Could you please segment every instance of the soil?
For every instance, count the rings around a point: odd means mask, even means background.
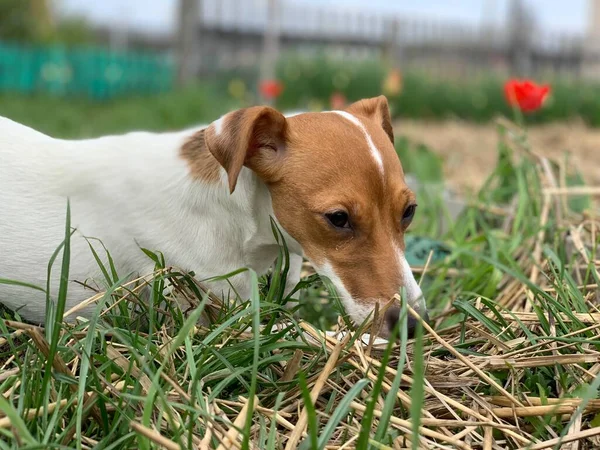
[[[472,191],[480,187],[496,164],[498,136],[495,124],[480,125],[453,120],[440,122],[416,121],[402,119],[395,124],[395,134],[408,137],[411,142],[424,144],[437,154],[441,156],[444,162],[444,170],[447,182],[455,190],[462,192]],[[566,151],[571,154],[571,161],[577,165],[589,185],[600,186],[600,129],[593,129],[580,122],[571,122],[533,126],[528,128],[529,141],[534,151],[554,159],[562,160]]]

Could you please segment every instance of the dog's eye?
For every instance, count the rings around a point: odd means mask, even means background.
[[[334,227],[339,228],[344,228],[349,229],[350,227],[348,214],[344,211],[335,211],[335,212],[324,214],[328,220]]]
[[[405,210],[403,214],[402,221],[402,225],[406,226],[410,224],[415,214],[417,205],[415,204],[410,204]]]

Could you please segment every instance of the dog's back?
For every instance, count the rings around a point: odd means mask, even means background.
[[[71,245],[71,260],[78,263],[71,265],[69,279],[80,283],[70,283],[67,307],[72,307],[84,298],[91,297],[95,292],[78,284],[88,282],[91,274],[98,280],[103,281],[102,273],[90,249],[90,242],[98,250],[102,259],[107,262],[106,254],[94,238],[101,239],[115,254],[136,245],[132,239],[126,243],[113,239],[123,227],[131,226],[126,183],[135,185],[135,177],[149,177],[144,172],[145,162],[138,157],[145,149],[137,149],[134,142],[147,149],[146,158],[153,158],[152,145],[160,146],[165,135],[146,133],[133,133],[121,136],[110,136],[82,141],[68,141],[55,139],[5,118],[0,119],[0,278],[31,284],[46,289],[48,275],[47,266],[53,254],[65,238],[67,199],[70,198],[72,214],[71,226],[78,229],[73,235]],[[23,298],[28,299],[21,311],[30,320],[43,322],[45,315],[45,293],[27,287],[0,283],[0,302],[13,308],[23,303]],[[137,250],[139,261],[129,261],[125,258],[117,258],[123,271],[147,263],[141,251]],[[60,254],[51,272],[51,293],[56,294],[60,279]],[[129,151],[122,151],[129,145]]]

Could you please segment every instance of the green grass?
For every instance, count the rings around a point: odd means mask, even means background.
[[[288,262],[284,246],[270,279],[253,276],[251,298],[229,306],[206,294],[198,280],[169,266],[160,254],[147,253],[157,268],[148,281],[123,284],[128,275],[117,273],[112,266],[101,267],[106,291],[92,319],[70,327],[61,323],[67,283],[62,282],[44,329],[21,323],[13,313],[3,312],[0,330],[0,449],[67,448],[137,449],[217,447],[231,437],[238,448],[281,449],[293,438],[292,448],[336,448],[348,442],[349,448],[430,448],[434,444],[473,449],[490,436],[499,448],[517,448],[578,432],[570,427],[576,411],[584,412],[580,430],[591,428],[600,420],[599,388],[600,340],[593,289],[581,286],[598,283],[595,218],[578,206],[596,207],[588,196],[575,205],[544,196],[543,189],[551,180],[513,131],[501,130],[497,167],[470,206],[444,236],[438,236],[439,201],[421,201],[411,232],[444,240],[452,253],[428,268],[423,284],[437,336],[425,329],[420,339],[371,349],[356,342],[358,334],[325,341],[318,330],[327,328],[331,320],[315,320],[325,315],[343,314],[332,290],[324,292],[329,301],[317,314],[306,309],[300,311],[313,325],[290,314],[282,290]],[[65,237],[52,268],[68,279],[70,226],[66,215]],[[305,304],[329,285],[309,275],[301,282]],[[570,253],[564,237],[568,229],[587,246],[582,255]],[[505,412],[513,402],[549,408],[528,415],[521,411]],[[550,413],[556,399],[573,399],[567,414]],[[427,154],[405,143],[399,146],[404,159]],[[93,123],[80,133],[101,133],[109,119]],[[79,117],[65,123],[64,135],[72,133]],[[106,251],[99,242],[89,241],[98,256]],[[210,326],[198,326],[197,317],[210,316]],[[125,304],[138,302],[142,311],[134,314]],[[542,220],[545,201],[550,201],[548,220]],[[108,106],[98,106],[98,118],[111,111]],[[123,113],[130,125],[141,118]],[[183,313],[180,303],[192,304],[191,312]],[[594,448],[590,440],[583,440],[580,448]],[[173,294],[166,295],[165,284],[173,284]],[[183,115],[163,126],[177,126]],[[436,162],[425,171],[436,175]],[[534,266],[541,272],[532,279]],[[192,100],[182,100],[185,110]]]
[[[84,138],[125,132],[133,130],[154,130],[158,131],[179,130],[186,127],[211,122],[223,114],[239,106],[239,102],[224,95],[217,89],[212,81],[171,92],[153,96],[127,97],[101,102],[80,98],[65,98],[56,96],[4,94],[0,94],[0,115],[29,126],[54,137],[67,138]]]

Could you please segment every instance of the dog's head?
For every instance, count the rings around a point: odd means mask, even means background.
[[[241,169],[245,166],[254,171],[268,186],[276,218],[288,234],[299,243],[318,273],[329,278],[335,286],[347,311],[356,322],[360,323],[372,312],[377,304],[384,307],[404,286],[410,305],[425,317],[426,309],[422,295],[404,256],[404,235],[413,218],[417,205],[415,195],[406,185],[403,170],[393,144],[394,139],[387,100],[382,96],[353,103],[344,111],[299,114],[288,118],[270,107],[253,107],[232,112],[210,125],[203,133],[204,144],[226,172],[230,191],[234,191]],[[398,304],[387,310],[385,325],[379,333],[385,336],[398,320]]]

